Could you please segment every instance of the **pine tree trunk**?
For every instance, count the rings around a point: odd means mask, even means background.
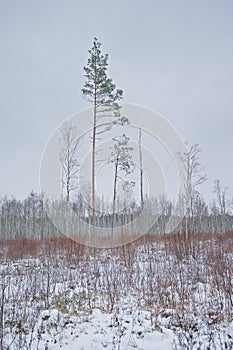
[[[92,223],[94,226],[96,221],[95,218],[96,214],[95,201],[95,155],[96,137],[96,116],[97,112],[96,99],[96,83],[95,86],[94,103],[93,122],[93,131],[92,150]]]

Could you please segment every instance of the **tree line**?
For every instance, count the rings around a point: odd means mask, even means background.
[[[46,213],[44,199],[42,193],[31,192],[23,201],[12,197],[5,196],[0,198],[0,238],[5,239],[26,238],[39,240],[45,238],[62,236],[50,220]],[[176,232],[185,232],[193,235],[198,232],[215,233],[224,233],[233,230],[233,219],[231,205],[231,201],[227,199],[226,190],[221,187],[220,181],[216,181],[214,186],[215,198],[210,205],[206,203],[203,198],[199,195],[192,199],[192,212],[188,210],[182,221],[176,228]],[[165,197],[159,198],[145,198],[145,204],[149,209],[150,214],[159,217],[149,232],[162,235],[166,232],[166,225],[174,208],[174,203]],[[113,217],[111,211],[111,207],[109,203],[101,202],[101,198],[97,198],[97,208],[102,209],[96,211],[96,225],[111,229]],[[129,222],[133,222],[135,216],[139,214],[141,209],[134,200],[126,207],[124,212],[118,213],[114,216],[115,225],[123,225]],[[89,223],[92,223],[92,211],[91,207],[87,207],[81,192],[75,201],[70,204],[79,217]],[[55,206],[52,202],[45,205]]]

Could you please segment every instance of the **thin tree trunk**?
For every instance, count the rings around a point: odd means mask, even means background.
[[[67,167],[67,173],[66,186],[66,190],[67,202],[69,202],[70,198],[70,155],[69,146],[71,145],[68,145],[67,156],[67,162],[68,160]]]
[[[69,201],[69,184],[67,181],[67,187],[66,191],[67,189],[67,194],[66,199],[68,203]]]
[[[112,221],[112,228],[114,227],[115,221],[116,202],[117,186],[118,167],[119,162],[119,158],[117,157],[115,165],[114,183],[113,198],[113,204]]]
[[[95,155],[96,137],[96,97],[96,84],[95,87],[94,104],[93,123],[93,131],[92,150],[92,223],[94,226],[96,221],[95,218],[96,214],[95,201]]]
[[[143,169],[142,156],[141,139],[141,127],[139,130],[139,154],[140,170],[140,194],[141,206],[142,211],[144,206],[143,187]]]

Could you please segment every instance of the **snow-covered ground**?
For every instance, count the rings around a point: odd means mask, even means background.
[[[159,350],[179,350],[183,349],[202,350],[212,350],[233,349],[233,283],[232,264],[233,256],[227,244],[223,247],[207,242],[200,246],[195,254],[184,255],[168,248],[162,249],[154,244],[146,244],[114,250],[91,251],[87,249],[77,251],[61,247],[57,250],[46,249],[39,252],[37,256],[22,258],[9,257],[2,251],[0,302],[0,320],[1,350],[80,350],[99,349],[124,350],[128,349]]]
[[[53,350],[64,349],[68,350],[111,349],[128,349],[167,350],[172,349],[173,335],[171,331],[164,329],[156,330],[151,327],[150,321],[148,313],[136,311],[136,309],[132,308],[126,302],[124,310],[120,310],[118,314],[105,314],[95,308],[90,316],[79,319],[75,317],[69,319],[69,321],[65,321],[66,324],[61,331],[53,329],[50,333],[43,334],[40,349],[46,348]],[[53,310],[45,315],[50,318],[47,321],[46,328],[51,330],[50,325],[56,322],[57,318],[57,310]]]

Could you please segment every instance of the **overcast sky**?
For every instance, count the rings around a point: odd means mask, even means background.
[[[158,1],[120,0],[116,1],[42,0],[38,1],[24,0],[0,0],[0,116],[1,120],[0,137],[1,154],[0,193],[24,198],[32,189],[37,190],[41,155],[49,137],[54,130],[65,118],[89,105],[81,98],[81,90],[84,81],[83,70],[94,35],[102,42],[103,51],[109,53],[109,73],[118,87],[124,89],[124,102],[136,103],[158,111],[172,123],[185,141],[198,142],[202,150],[201,159],[209,179],[202,192],[210,198],[214,179],[220,179],[223,185],[229,187],[229,196],[233,197],[233,166],[232,161],[233,137],[233,0],[204,0],[192,1],[184,0]]]

